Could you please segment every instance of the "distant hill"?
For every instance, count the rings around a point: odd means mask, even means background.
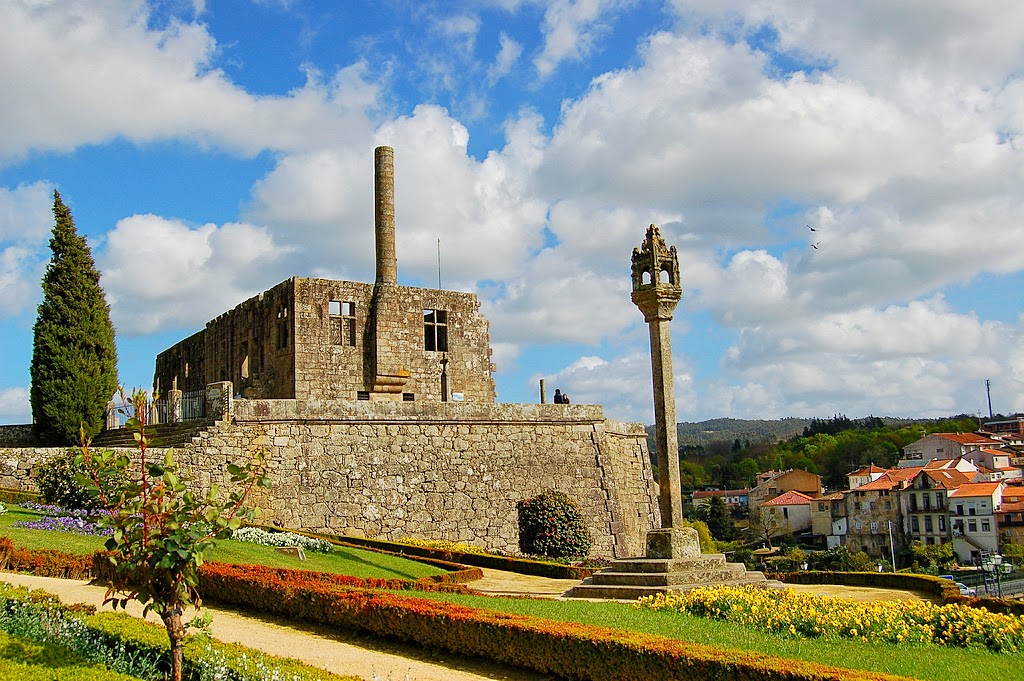
[[[751,420],[727,418],[720,418],[697,422],[682,422],[677,424],[679,445],[700,445],[715,441],[733,442],[736,438],[743,442],[775,444],[781,440],[787,440],[795,435],[800,435],[809,423],[809,419],[793,417],[773,420]]]

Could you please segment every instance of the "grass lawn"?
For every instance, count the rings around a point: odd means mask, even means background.
[[[438,599],[478,608],[516,613],[543,618],[660,635],[686,641],[814,662],[841,668],[855,668],[939,681],[989,681],[1019,677],[1024,665],[1024,653],[996,654],[977,649],[961,649],[936,646],[897,646],[849,641],[791,639],[764,633],[752,628],[671,612],[636,609],[629,604],[476,596],[442,593],[419,593],[418,597]],[[441,573],[439,569],[413,561],[347,547],[338,547],[330,554],[307,553],[307,560],[303,561],[278,553],[273,548],[230,540],[219,543],[210,559],[238,564],[258,564],[313,570],[364,577],[414,578]],[[12,506],[7,514],[0,517],[0,533],[11,537],[17,545],[32,548],[50,548],[87,555],[103,546],[102,538],[11,527],[14,521],[38,518],[39,514]]]
[[[336,547],[326,554],[306,551],[306,561],[279,553],[274,548],[235,540],[218,541],[218,545],[208,555],[209,560],[237,564],[255,564],[325,572],[360,577],[415,579],[445,573],[441,568],[410,560],[349,547]],[[87,555],[103,548],[105,539],[101,537],[14,527],[15,521],[38,520],[44,514],[14,506],[8,506],[8,513],[0,516],[0,534],[10,537],[17,546],[34,549],[46,548],[74,554]]]
[[[690,642],[750,651],[792,659],[806,660],[836,667],[863,669],[937,681],[993,681],[997,679],[1020,678],[1024,665],[1024,653],[996,654],[980,649],[962,649],[937,646],[897,646],[837,640],[783,638],[743,626],[671,612],[638,609],[627,603],[525,599],[434,593],[422,593],[415,596],[447,601],[478,608],[523,614],[547,619],[655,634]]]

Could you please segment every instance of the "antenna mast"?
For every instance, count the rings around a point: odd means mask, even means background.
[[[989,415],[990,419],[994,418],[992,406],[990,384],[990,380],[986,378],[985,384],[987,396]]]

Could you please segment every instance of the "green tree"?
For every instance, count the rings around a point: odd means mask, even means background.
[[[214,484],[201,496],[186,485],[190,480],[181,475],[170,448],[160,463],[147,460],[146,418],[148,397],[144,390],[132,393],[129,410],[133,416],[125,426],[135,431],[139,454],[133,460],[126,455],[91,451],[85,442],[76,464],[85,466],[89,473],[81,479],[99,500],[106,511],[99,522],[114,531],[106,543],[107,554],[97,554],[94,563],[94,582],[107,587],[106,601],[123,608],[131,599],[143,603],[145,612],[155,611],[164,623],[169,638],[173,681],[181,681],[183,646],[188,627],[198,622],[182,623],[183,609],[190,605],[200,608],[202,604],[197,589],[199,568],[218,539],[228,539],[243,519],[255,518],[256,510],[243,506],[254,487],[270,487],[261,453],[245,466],[227,465],[227,472],[237,488],[224,498]]]
[[[97,434],[104,426],[106,405],[118,387],[117,360],[113,327],[99,276],[86,240],[77,233],[71,213],[55,190],[53,208],[55,219],[50,245],[52,256],[42,280],[43,297],[35,323],[30,398],[36,435],[43,443],[55,445],[77,445],[82,432],[87,439]]]
[[[705,503],[698,506],[696,510],[697,517],[705,523],[715,540],[724,542],[733,540],[736,536],[736,528],[729,507],[721,497],[713,496]]]

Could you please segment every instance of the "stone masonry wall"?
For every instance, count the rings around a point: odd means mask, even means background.
[[[457,541],[506,552],[518,551],[517,501],[554,487],[578,501],[594,540],[592,555],[614,558],[644,555],[646,533],[659,525],[657,498],[643,427],[604,419],[599,405],[350,402],[239,399],[233,402],[234,418],[200,434],[190,446],[175,450],[180,464],[203,489],[213,482],[226,486],[226,464],[245,461],[254,451],[265,449],[273,482],[272,490],[259,490],[253,502],[263,510],[265,523],[285,527],[394,540],[409,537]],[[0,486],[33,489],[30,478],[39,464],[60,453],[62,449],[0,449]]]
[[[656,493],[642,426],[603,420],[600,407],[589,405],[500,405],[235,400],[235,421],[203,435],[192,447],[179,451],[179,460],[205,485],[221,481],[227,463],[244,460],[254,450],[266,448],[274,486],[256,501],[264,512],[264,522],[286,527],[395,540],[404,537],[452,540],[508,552],[518,551],[516,502],[553,487],[579,501],[594,539],[594,554],[607,557],[643,556],[646,532],[658,525]]]

